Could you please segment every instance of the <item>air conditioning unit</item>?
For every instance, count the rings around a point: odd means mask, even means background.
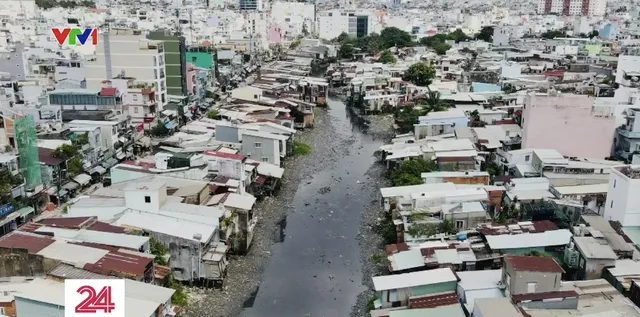
[[[507,287],[501,282],[503,281],[498,281],[497,286],[499,289],[503,290]]]

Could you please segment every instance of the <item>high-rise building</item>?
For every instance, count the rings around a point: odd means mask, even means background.
[[[379,30],[375,30],[377,22],[377,20],[372,10],[355,10],[336,9],[332,10],[319,12],[317,17],[319,37],[323,39],[331,39],[335,38],[344,32],[353,37],[363,37],[375,32],[379,32]]]
[[[172,34],[168,31],[155,31],[149,33],[146,38],[163,42],[164,48],[163,56],[166,72],[166,82],[167,94],[172,95],[188,95],[186,80],[186,75],[187,71],[186,66],[186,41],[185,37],[176,34]]]
[[[238,5],[238,9],[241,11],[261,11],[262,9],[262,0],[239,0]]]
[[[605,16],[606,10],[607,0],[538,0],[537,9],[537,14],[548,14],[552,13],[567,16],[579,15],[586,16]]]
[[[155,88],[159,100],[158,104],[160,109],[168,102],[167,93],[167,87],[168,81],[165,70],[165,63],[170,63],[164,56],[164,42],[146,39],[140,30],[124,28],[120,29],[113,28],[109,30],[105,30],[95,50],[95,57],[85,61],[86,79],[86,87],[93,90],[102,89],[104,80],[110,80],[119,75],[133,78],[140,83],[146,83]]]

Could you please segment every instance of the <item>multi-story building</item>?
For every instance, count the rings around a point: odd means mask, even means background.
[[[605,16],[606,10],[607,0],[585,0],[587,1],[579,0],[538,0],[537,7],[537,14],[548,14],[553,13],[567,16],[571,15],[594,16]]]
[[[612,168],[609,177],[609,184],[603,217],[607,220],[619,221],[623,226],[640,226],[640,196],[636,193],[640,192],[640,166],[636,165],[625,165]]]
[[[154,86],[158,96],[158,105],[161,110],[168,101],[167,78],[165,64],[164,45],[162,41],[146,39],[139,30],[129,29],[112,29],[104,34],[104,39],[98,42],[96,49],[96,55],[85,62],[85,66],[87,73],[87,89],[101,89],[104,81],[109,80],[118,75],[124,75],[135,78],[136,81]]]
[[[147,36],[148,39],[163,42],[162,62],[166,72],[166,94],[172,95],[185,96],[188,94],[186,87],[186,41],[185,37],[171,34],[171,33],[163,31],[157,31],[155,32],[150,32]],[[160,95],[163,92],[156,89],[159,94],[159,103],[165,104],[165,98],[164,94]]]
[[[557,149],[561,154],[566,156],[596,159],[603,159],[610,156],[612,147],[613,137],[615,133],[615,119],[611,116],[598,114],[593,111],[594,98],[584,95],[561,95],[557,93],[551,94],[528,94],[525,99],[525,108],[522,116],[523,128],[522,148],[550,148]]]
[[[239,0],[238,3],[238,7],[240,11],[261,11],[263,7],[263,4],[262,0]]]
[[[360,9],[356,10],[338,9],[318,12],[317,21],[317,28],[320,39],[334,39],[344,32],[353,37],[363,37],[375,32],[379,33],[376,17],[373,10]]]

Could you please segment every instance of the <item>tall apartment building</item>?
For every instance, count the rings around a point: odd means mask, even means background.
[[[548,14],[553,13],[568,16],[578,15],[585,16],[605,16],[606,10],[607,0],[538,0],[537,9],[537,14]]]
[[[158,96],[158,106],[160,110],[168,102],[167,83],[165,66],[164,43],[160,41],[146,39],[141,31],[132,29],[118,29],[114,28],[106,32],[97,45],[95,56],[85,61],[86,77],[86,88],[98,90],[102,89],[104,80],[110,80],[119,75],[123,74],[127,77],[131,77],[140,83],[146,83],[153,87]]]
[[[241,11],[261,11],[263,7],[263,5],[262,0],[239,0],[238,5],[238,9]]]
[[[321,12],[318,12],[317,21],[317,28],[320,38],[329,40],[335,38],[344,32],[353,37],[363,37],[375,32],[380,32],[376,28],[377,21],[373,11],[371,10],[357,10],[335,9]]]
[[[186,67],[186,38],[177,34],[172,34],[168,31],[155,31],[148,34],[147,38],[153,40],[162,41],[164,49],[163,55],[165,64],[166,76],[167,94],[172,95],[184,96],[188,95],[186,81],[187,68]],[[164,98],[157,94],[158,98]]]

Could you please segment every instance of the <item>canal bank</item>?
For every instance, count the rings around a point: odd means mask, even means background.
[[[362,216],[369,212],[380,182],[384,179],[382,167],[376,164],[372,154],[384,141],[367,135],[352,120],[343,103],[336,99],[329,99],[328,110],[320,110],[315,128],[298,135],[302,141],[311,145],[313,149],[312,154],[287,161],[284,183],[279,194],[260,203],[256,213],[260,220],[252,247],[248,255],[233,258],[223,290],[210,290],[192,289],[186,316],[244,316],[248,317],[293,316],[349,316],[359,294],[366,290],[362,273],[362,258],[358,240]]]

